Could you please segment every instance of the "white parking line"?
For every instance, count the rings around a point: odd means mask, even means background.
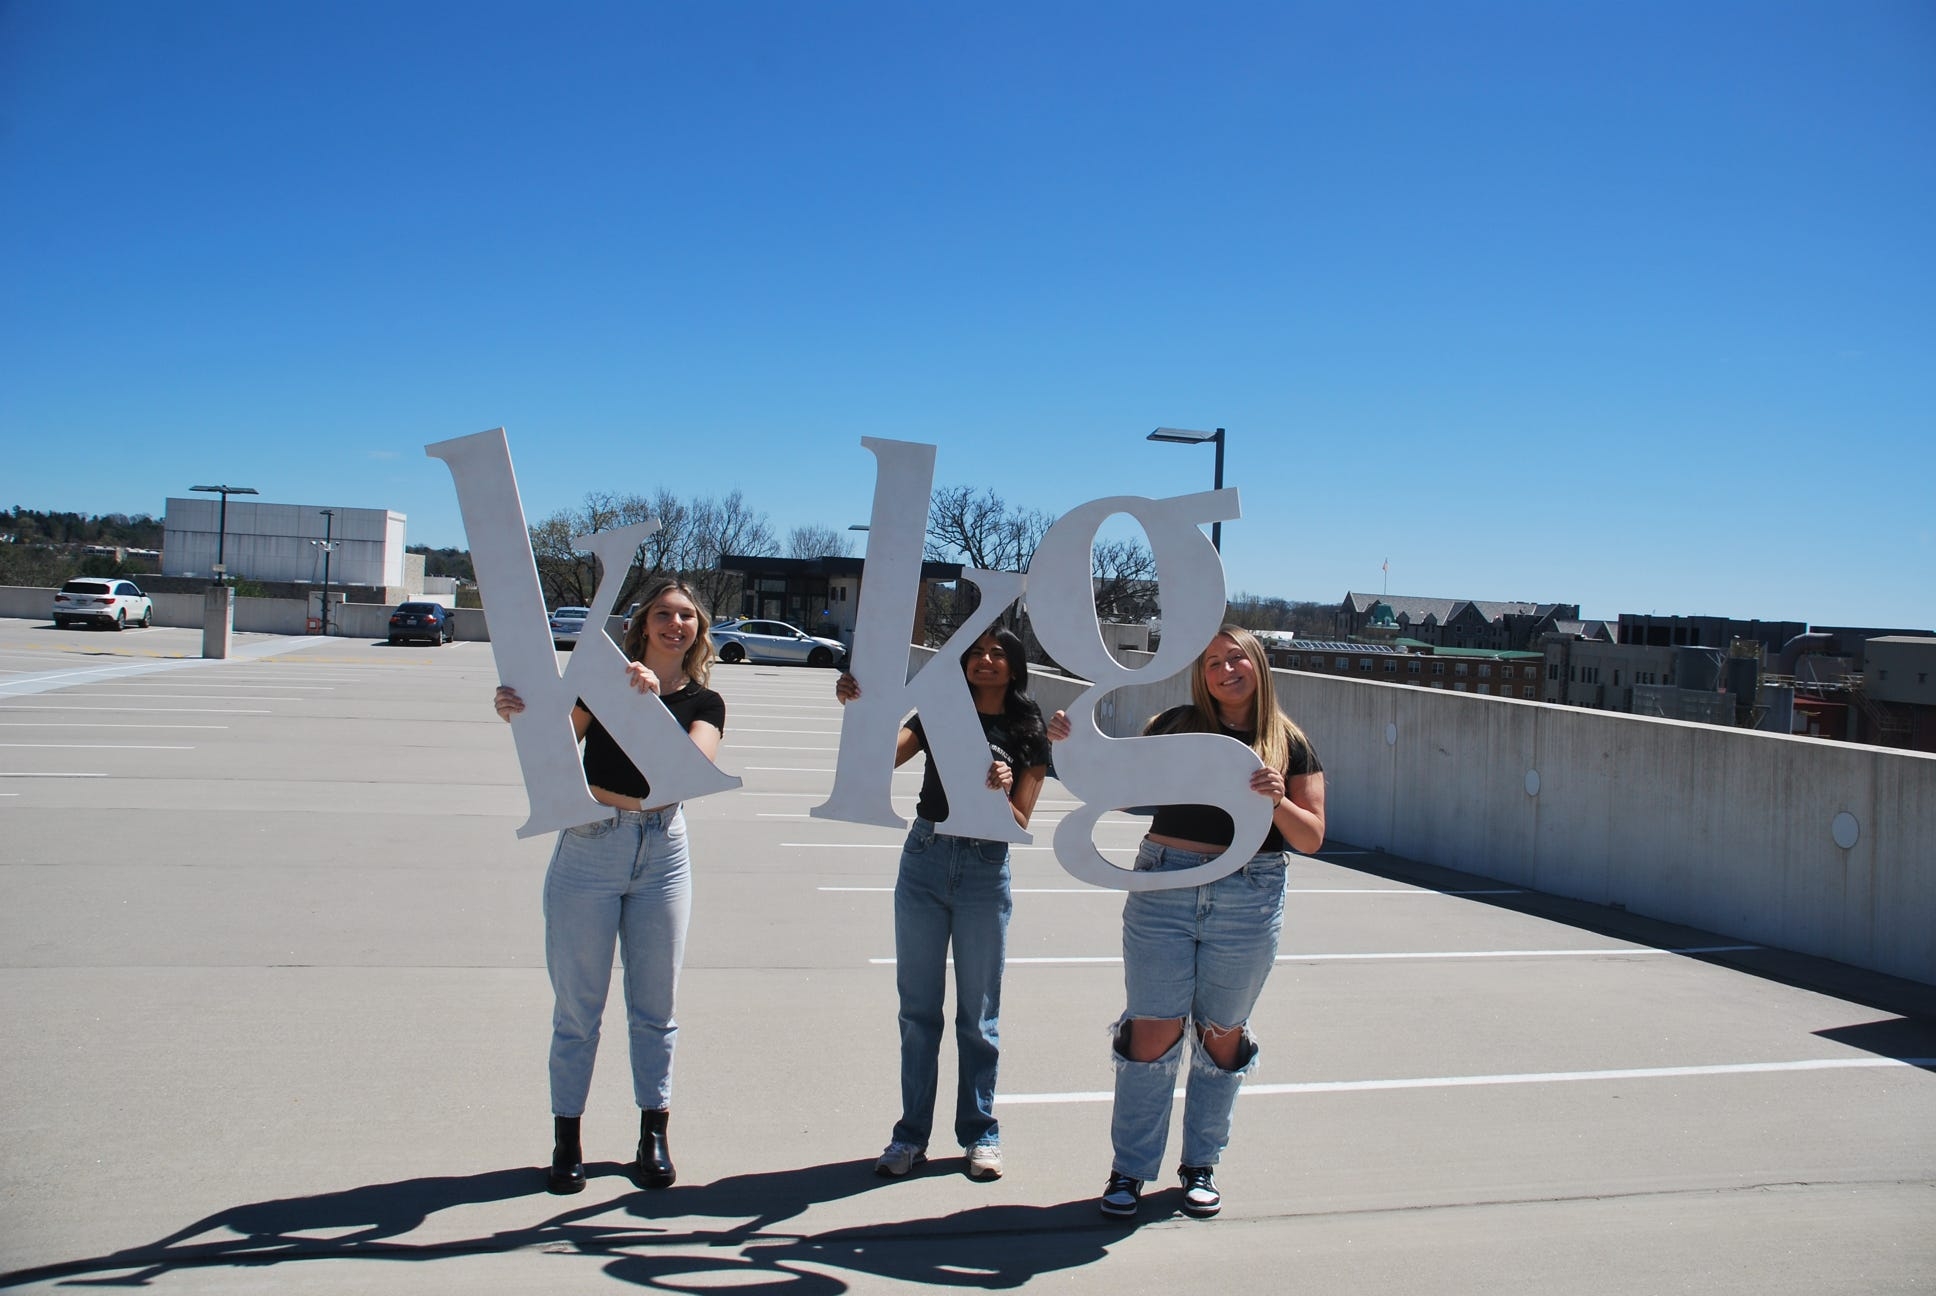
[[[1706,1077],[1820,1071],[1894,1068],[1928,1069],[1936,1066],[1936,1058],[1849,1057],[1752,1063],[1540,1073],[1524,1073],[1347,1081],[1326,1081],[1273,1084],[1247,1084],[1238,1091],[1241,1097],[1298,1095],[1412,1089],[1432,1089],[1487,1086]],[[998,1095],[997,1105],[1071,1104],[1114,1101],[1111,1091]],[[1181,1098],[1185,1091],[1178,1087],[1172,1097]]]
[[[105,778],[109,776],[105,773],[79,772],[32,772],[0,771],[0,778]]]
[[[200,708],[113,706],[88,707],[37,705],[13,706],[0,704],[0,712],[45,712],[52,711],[112,714],[119,713],[181,713],[216,714],[273,715],[273,711],[265,710],[229,708]]]
[[[1634,946],[1573,949],[1330,953],[1279,953],[1275,962],[1347,962],[1364,961],[1590,957],[1671,955],[1682,956],[1759,950],[1761,946],[1748,944],[1701,947],[1667,948]],[[1005,959],[1006,965],[1073,966],[1122,963],[1122,955],[1106,956],[1012,957]],[[896,958],[869,958],[870,965],[893,966]]]
[[[1509,889],[1439,890],[1388,887],[1382,888],[1313,888],[1291,887],[1286,890],[1286,895],[1379,895],[1402,896],[1456,896],[1510,894],[1524,894],[1521,890]],[[1085,894],[1122,895],[1121,889],[1096,886],[1071,888],[1011,888],[1014,894]],[[872,892],[893,893],[892,887],[822,886],[817,890],[833,892]],[[805,817],[762,814],[756,817]]]
[[[782,848],[820,848],[849,850],[858,849],[886,849],[901,850],[903,841],[897,840],[892,842],[836,843],[782,842]],[[1023,845],[1017,844],[1009,847],[1011,853],[1024,852],[1053,852],[1053,845]],[[1125,845],[1111,848],[1127,851],[1133,848]]]
[[[193,746],[183,745],[88,744],[36,743],[0,743],[0,748],[9,749],[25,748],[55,750],[195,750]]]
[[[221,696],[220,692],[212,694],[145,694],[135,695],[134,700],[142,702],[167,700],[172,701],[186,700],[205,701],[215,699],[219,700]],[[265,697],[252,695],[238,700],[296,703],[314,700],[291,696],[273,696]],[[109,699],[98,694],[85,692],[73,692],[66,695],[79,699],[108,701]],[[101,709],[117,710],[122,708],[109,706]]]
[[[172,687],[200,687],[210,690],[230,691],[235,690],[254,690],[268,688],[308,691],[336,691],[336,685],[308,685],[279,680],[274,683],[255,684],[226,682],[202,686],[180,681],[164,684],[132,683],[117,681],[107,681],[83,686],[93,688],[108,688],[133,690]]]
[[[189,730],[226,730],[231,726],[214,724],[119,723],[61,721],[57,722],[22,722],[0,721],[0,728],[56,728],[64,730],[82,728]]]

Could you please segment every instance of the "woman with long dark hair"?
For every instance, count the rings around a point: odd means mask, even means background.
[[[895,886],[895,935],[901,1057],[901,1115],[875,1167],[880,1175],[900,1178],[925,1161],[934,1119],[947,964],[952,944],[955,973],[958,1074],[954,1134],[965,1152],[968,1177],[993,1180],[1002,1174],[1000,1131],[993,1109],[999,1057],[999,1018],[1006,931],[1011,908],[1008,843],[947,835],[948,798],[930,751]],[[1005,792],[1018,826],[1027,827],[1046,774],[1048,748],[1042,712],[1027,695],[1028,671],[1023,643],[1012,631],[998,627],[979,636],[960,661],[991,753],[986,786]],[[897,735],[896,766],[929,747],[918,715],[909,718]],[[844,704],[861,695],[857,680],[844,672],[836,683],[836,697]]]
[[[1325,831],[1324,775],[1310,741],[1277,705],[1266,652],[1251,631],[1226,623],[1200,655],[1191,672],[1191,702],[1154,716],[1144,734],[1202,732],[1226,734],[1252,748],[1263,763],[1248,779],[1249,790],[1272,800],[1271,828],[1260,848],[1242,868],[1208,885],[1128,893],[1122,926],[1127,1007],[1113,1028],[1115,1080],[1111,1171],[1098,1207],[1111,1218],[1133,1218],[1145,1183],[1158,1175],[1169,1130],[1175,1079],[1190,1034],[1179,1175],[1184,1213],[1197,1217],[1215,1216],[1222,1202],[1213,1172],[1228,1142],[1236,1095],[1259,1053],[1248,1020],[1276,957],[1284,907],[1287,849],[1310,853],[1321,848]],[[1158,806],[1134,864],[1137,871],[1186,869],[1208,863],[1232,846],[1235,831],[1229,814],[1208,805]],[[1068,721],[1059,711],[1048,725],[1052,740],[1067,737]]]
[[[580,1123],[588,1095],[616,944],[621,954],[633,1083],[642,1122],[634,1178],[645,1189],[667,1188],[677,1179],[667,1139],[676,1026],[674,999],[690,911],[690,861],[682,806],[655,801],[649,783],[582,701],[571,712],[592,797],[616,810],[615,817],[561,832],[543,885],[546,959],[555,997],[549,1071],[555,1143],[546,1186],[553,1193],[576,1193],[585,1187]],[[707,686],[713,656],[708,617],[690,586],[669,576],[649,585],[628,625],[623,646],[633,687],[657,695],[707,759],[715,758],[725,727],[725,702]],[[524,709],[516,690],[500,685],[493,704],[502,719]]]

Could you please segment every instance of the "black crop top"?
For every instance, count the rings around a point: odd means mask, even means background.
[[[583,767],[586,780],[590,785],[619,795],[638,798],[647,805],[650,788],[648,781],[594,715],[587,726],[583,750]],[[689,732],[696,722],[709,722],[723,734],[725,727],[725,704],[720,694],[690,681],[686,686],[660,699],[682,727]],[[581,698],[577,706],[585,707]]]
[[[1017,782],[1025,769],[1047,764],[1049,757],[1048,740],[1038,712],[1031,736],[1005,714],[991,715],[977,712],[993,758],[1008,765]],[[917,800],[916,815],[938,824],[948,816],[948,800],[920,721],[917,715],[909,718],[903,726],[915,734],[921,750],[927,757],[921,789]]]
[[[1230,846],[1234,837],[1234,825],[1229,815],[1220,808],[1206,805],[1164,805],[1156,808],[1149,831],[1154,834],[1223,847]],[[1285,772],[1286,779],[1323,772],[1314,750],[1307,741],[1291,743]],[[1161,713],[1145,729],[1145,734],[1160,734],[1178,731],[1174,728],[1193,708],[1186,705]],[[1273,823],[1258,852],[1282,852],[1287,847],[1283,835]],[[1249,746],[1254,742],[1254,731],[1229,729],[1226,725],[1219,731]]]

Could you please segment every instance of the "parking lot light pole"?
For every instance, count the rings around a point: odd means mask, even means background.
[[[331,539],[333,532],[333,509],[323,509],[319,512],[326,518],[326,538],[320,542],[312,540],[311,543],[320,545],[324,558],[324,570],[322,600],[322,633],[326,638],[329,632],[328,599],[330,584],[330,566],[331,554],[335,545]]]
[[[218,556],[216,562],[216,571],[221,582],[227,583],[225,559],[226,505],[228,497],[232,494],[246,494],[255,495],[259,493],[255,488],[237,487],[226,485],[200,485],[191,487],[193,492],[217,493],[222,497],[218,525]]]
[[[1160,427],[1148,434],[1147,440],[1187,444],[1200,444],[1207,441],[1215,444],[1214,489],[1222,490],[1224,482],[1224,461],[1225,429],[1220,427],[1210,431]],[[1220,552],[1221,522],[1212,523],[1211,535],[1213,547]]]

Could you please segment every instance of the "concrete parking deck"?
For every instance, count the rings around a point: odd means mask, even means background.
[[[828,670],[719,667],[730,719],[721,761],[746,787],[690,805],[696,883],[672,1130],[681,1183],[647,1195],[622,1174],[636,1132],[616,993],[586,1126],[592,1183],[576,1198],[544,1194],[548,1010],[537,897],[551,842],[513,836],[525,808],[509,734],[486,704],[496,675],[487,643],[418,646],[238,636],[235,659],[200,663],[198,631],[57,632],[38,622],[0,623],[0,1289],[132,1284],[193,1293],[757,1288],[808,1293],[1039,1284],[1064,1291],[1873,1293],[1936,1291],[1936,991],[1331,844],[1293,866],[1282,958],[1254,1021],[1265,1051],[1220,1176],[1228,1205],[1215,1222],[1182,1218],[1173,1184],[1155,1184],[1137,1227],[1104,1223],[1093,1204],[1109,1165],[1106,1025],[1120,1009],[1119,898],[1070,880],[1044,845],[1017,851],[1000,1102],[1008,1173],[998,1183],[969,1182],[949,1149],[907,1182],[870,1173],[898,1103],[890,893],[900,834],[808,818],[830,784],[838,716]],[[1038,841],[1072,802],[1051,782],[1037,818]],[[1112,816],[1102,843],[1128,850],[1138,823]]]

